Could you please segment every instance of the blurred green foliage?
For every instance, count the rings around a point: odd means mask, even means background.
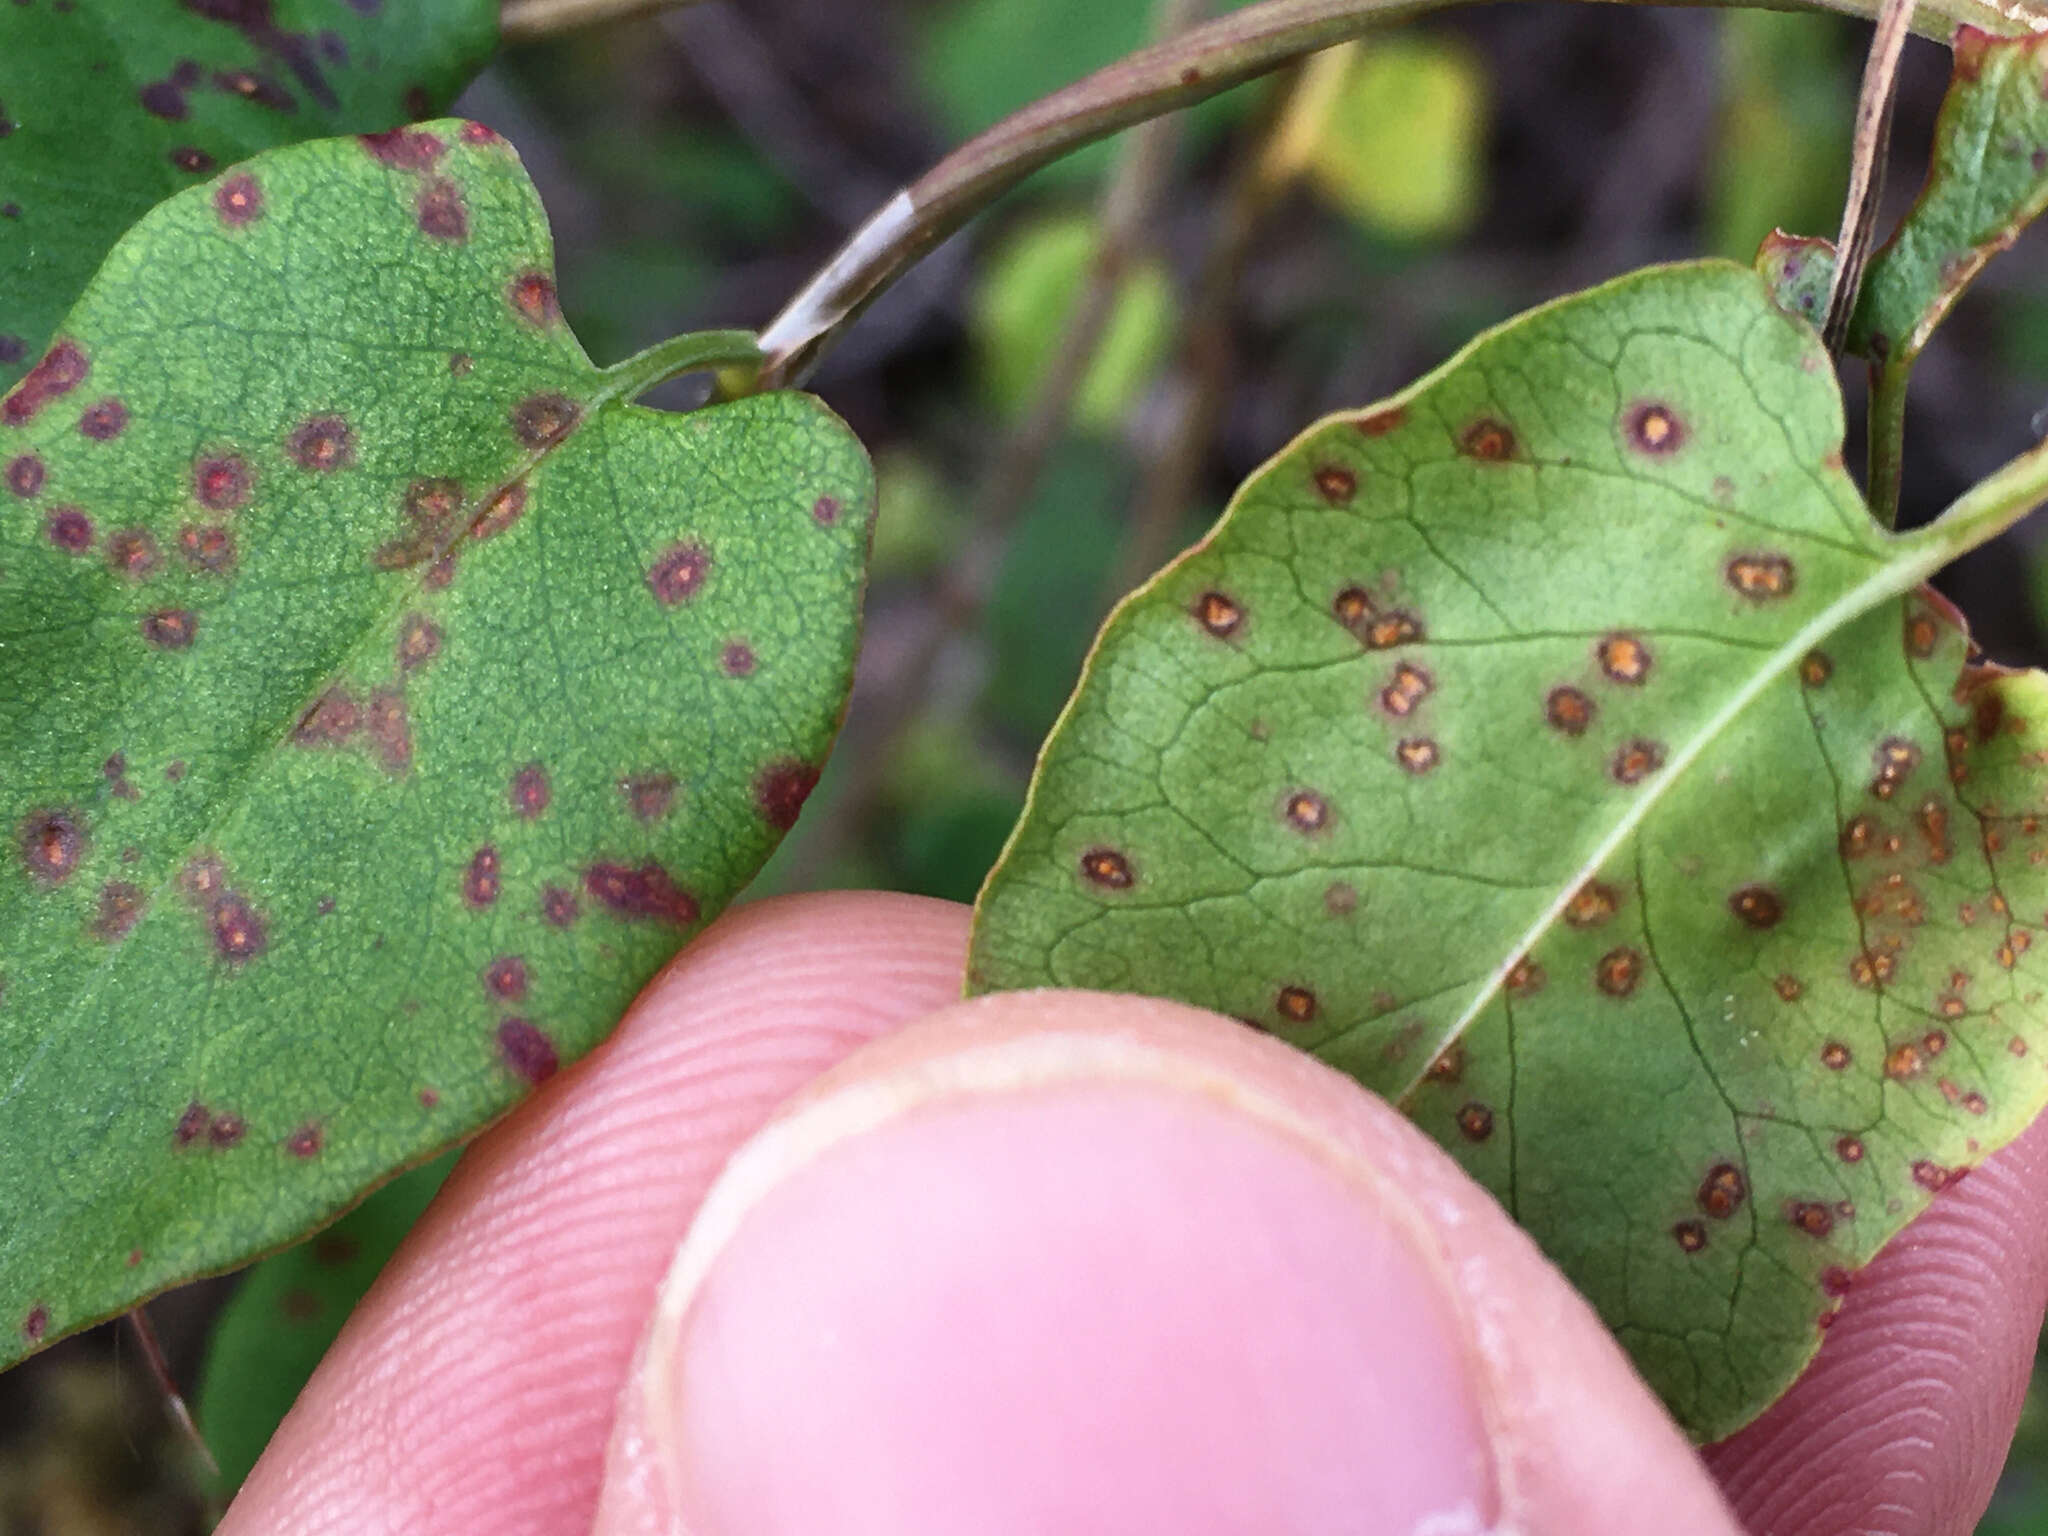
[[[1484,145],[1488,116],[1488,80],[1482,64],[1468,48],[1447,37],[1400,31],[1357,46],[1308,161],[1311,180],[1334,204],[1374,232],[1404,240],[1443,239],[1460,234],[1478,214],[1484,189]]]

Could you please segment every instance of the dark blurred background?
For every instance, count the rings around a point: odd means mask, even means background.
[[[1362,406],[1442,361],[1476,330],[1537,302],[1649,262],[1715,254],[1746,261],[1773,224],[1832,236],[1839,216],[1853,98],[1868,26],[1834,18],[1553,4],[1480,6],[1374,38],[1323,64],[1248,86],[1185,116],[1151,176],[1111,144],[1047,169],[937,253],[861,322],[814,382],[874,450],[882,485],[865,653],[847,730],[823,783],[757,892],[864,885],[970,900],[1020,809],[1030,764],[1113,597],[1210,522],[1233,487],[1318,413]],[[1146,41],[1155,0],[724,0],[507,51],[460,103],[519,147],[554,219],[564,308],[601,364],[685,329],[763,324],[860,220],[950,147],[1013,108]],[[211,1515],[197,1474],[130,1339],[102,1328],[0,1377],[0,1536],[113,1536],[204,1531]],[[1995,262],[1925,355],[1914,383],[1903,521],[1919,523],[2048,428],[2048,245],[2037,234]],[[1995,657],[2042,664],[2048,577],[2025,528],[1943,578]],[[1941,47],[1915,41],[1906,55],[1885,200],[1887,229],[1918,189],[1949,62]],[[2048,1535],[2048,1410],[2038,1384],[1984,1536]],[[191,1390],[232,1279],[191,1287],[151,1306],[174,1374]],[[1045,381],[1072,311],[1091,293],[1102,321],[1096,352],[1058,429],[1045,432]],[[1103,255],[1102,189],[1116,175],[1144,194]],[[1852,424],[1862,406],[1860,367],[1846,370]]]

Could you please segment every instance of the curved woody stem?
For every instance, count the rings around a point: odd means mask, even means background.
[[[1034,170],[1088,143],[1146,119],[1179,110],[1305,55],[1381,26],[1456,4],[1462,0],[1264,0],[1171,39],[1149,46],[1021,110],[957,149],[874,213],[762,333],[762,388],[800,383],[844,328],[922,254]],[[1921,0],[1913,15],[1914,30],[1940,39],[1964,22],[1997,34],[2048,31],[2048,11],[2041,0]],[[1836,11],[1867,18],[1878,13],[1878,0],[1785,0],[1771,8]],[[1693,0],[1718,7],[1729,0]]]

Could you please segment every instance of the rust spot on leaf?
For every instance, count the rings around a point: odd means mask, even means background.
[[[1581,929],[1600,925],[1611,919],[1619,909],[1620,893],[1613,886],[1594,880],[1586,883],[1576,891],[1565,909],[1565,917],[1569,926]]]
[[[262,216],[264,207],[261,189],[254,177],[247,174],[238,174],[227,179],[216,189],[213,200],[216,212],[222,224],[230,228],[244,228]]]
[[[1924,1071],[1924,1062],[1920,1046],[1917,1042],[1909,1041],[1900,1044],[1889,1051],[1884,1062],[1885,1075],[1895,1081],[1908,1081],[1921,1075]]]
[[[1401,767],[1412,775],[1423,775],[1439,766],[1441,754],[1437,743],[1429,738],[1418,737],[1405,739],[1398,743],[1395,749],[1395,756]]]
[[[4,468],[4,481],[11,494],[22,499],[32,498],[41,492],[46,480],[46,466],[39,456],[32,453],[22,453],[10,459]]]
[[[1611,776],[1618,782],[1627,786],[1638,784],[1663,765],[1665,753],[1661,744],[1645,739],[1635,739],[1626,743],[1616,751],[1610,765]]]
[[[1826,1068],[1836,1071],[1845,1070],[1852,1062],[1852,1053],[1849,1047],[1841,1042],[1830,1040],[1823,1045],[1820,1054],[1820,1059]]]
[[[555,324],[561,318],[555,284],[549,275],[541,271],[529,270],[515,275],[507,285],[507,300],[514,312],[533,325],[545,327]]]
[[[1457,1115],[1457,1121],[1460,1132],[1469,1141],[1477,1143],[1486,1141],[1492,1133],[1494,1125],[1494,1114],[1490,1107],[1474,1100],[1461,1107]]]
[[[1796,571],[1789,557],[1776,553],[1738,555],[1730,559],[1725,568],[1725,577],[1729,586],[1742,597],[1760,602],[1791,595],[1796,585]]]
[[[703,586],[711,566],[711,554],[701,542],[680,540],[663,551],[646,573],[646,583],[657,601],[665,606],[674,606],[691,600]]]
[[[293,1131],[286,1139],[284,1146],[287,1153],[300,1160],[309,1160],[318,1156],[324,1148],[324,1129],[316,1122],[308,1122]]]
[[[457,243],[466,241],[468,234],[467,210],[459,187],[453,182],[444,178],[431,178],[421,187],[416,198],[416,222],[422,233],[433,239]]]
[[[1624,417],[1626,435],[1630,445],[1638,451],[1657,456],[1671,455],[1684,445],[1687,433],[1682,420],[1667,406],[1658,402],[1640,402],[1629,409]]]
[[[188,525],[179,532],[179,547],[188,567],[197,574],[222,575],[230,573],[236,565],[236,549],[232,531],[221,525]]]
[[[769,764],[757,775],[753,787],[756,810],[770,825],[785,832],[794,826],[806,801],[818,782],[819,769],[791,758]]]
[[[1509,995],[1518,998],[1527,998],[1535,995],[1542,990],[1547,980],[1547,975],[1542,966],[1527,955],[1518,959],[1507,973],[1503,985]]]
[[[664,773],[649,773],[625,777],[619,781],[618,788],[634,818],[650,823],[666,818],[673,806],[677,788],[674,776]]]
[[[51,544],[70,554],[77,555],[89,552],[93,541],[94,531],[91,519],[80,509],[74,506],[53,508],[46,523],[46,534]]]
[[[1426,1070],[1425,1077],[1428,1081],[1449,1085],[1461,1082],[1466,1060],[1466,1053],[1462,1042],[1453,1042],[1434,1059]]]
[[[618,915],[629,918],[664,921],[683,928],[697,921],[700,905],[691,894],[677,886],[667,870],[650,859],[636,868],[613,862],[598,862],[586,868],[583,878],[584,890],[596,901]]]
[[[104,941],[115,942],[125,937],[142,915],[146,906],[146,894],[138,885],[123,881],[111,881],[102,886],[99,896],[98,911],[93,927],[94,936]]]
[[[216,953],[230,963],[241,964],[263,953],[267,946],[267,927],[262,917],[244,897],[230,890],[222,890],[210,905],[209,924]]]
[[[1545,717],[1552,728],[1566,735],[1574,737],[1583,735],[1592,722],[1596,708],[1592,699],[1579,688],[1568,686],[1560,686],[1551,689],[1545,700]]]
[[[1872,795],[1882,800],[1891,798],[1901,786],[1908,781],[1921,762],[1921,750],[1911,742],[1896,737],[1885,739],[1873,752],[1875,775],[1869,787]]]
[[[743,678],[751,676],[756,669],[757,659],[752,647],[743,641],[736,640],[727,643],[722,650],[720,661],[721,669],[728,677]]]
[[[1394,406],[1375,411],[1358,418],[1355,424],[1359,432],[1368,437],[1382,437],[1405,423],[1407,414],[1404,407]]]
[[[83,436],[96,441],[108,441],[118,436],[128,423],[128,413],[124,403],[119,398],[109,397],[100,400],[87,407],[79,418],[78,429]]]
[[[1434,691],[1434,681],[1429,672],[1411,663],[1403,662],[1397,665],[1391,679],[1379,694],[1380,705],[1387,713],[1398,718],[1405,718]]]
[[[1800,675],[1802,683],[1809,688],[1817,688],[1826,684],[1832,676],[1833,662],[1829,656],[1818,650],[1807,652],[1800,665]]]
[[[495,903],[501,892],[502,886],[499,855],[494,846],[488,844],[479,848],[466,867],[462,882],[464,900],[472,908],[481,909]]]
[[[1614,682],[1631,686],[1643,684],[1650,672],[1653,660],[1649,647],[1639,636],[1625,632],[1615,632],[1603,637],[1596,646],[1596,657],[1605,677]]]
[[[1797,976],[1790,973],[1782,973],[1773,981],[1773,989],[1781,1000],[1790,1003],[1798,1000],[1804,993],[1804,984]]]
[[[513,775],[508,792],[509,801],[514,813],[527,820],[537,819],[547,808],[551,800],[551,785],[545,769],[538,763],[528,763]]]
[[[1305,987],[1289,985],[1281,988],[1276,996],[1275,1007],[1282,1018],[1292,1024],[1299,1025],[1311,1022],[1317,1016],[1318,1002],[1313,990]]]
[[[1753,884],[1741,888],[1731,894],[1728,900],[1729,909],[1748,927],[1759,930],[1766,930],[1775,926],[1783,919],[1785,909],[1782,898],[1767,885]]]
[[[86,833],[78,817],[70,811],[52,808],[33,811],[19,825],[17,839],[20,853],[29,875],[44,885],[55,885],[67,879],[76,871],[86,848]]]
[[[135,528],[119,530],[109,535],[106,544],[107,566],[116,574],[135,580],[145,579],[154,573],[162,562],[154,535],[147,529]]]
[[[443,155],[446,147],[438,136],[423,130],[399,127],[385,131],[360,135],[359,142],[371,157],[394,169],[415,173],[431,169]]]
[[[247,464],[236,455],[202,456],[195,462],[192,475],[193,494],[201,505],[212,511],[231,511],[248,502],[252,483]]]
[[[559,886],[547,885],[542,888],[540,906],[543,919],[553,927],[566,928],[574,924],[580,913],[579,902],[572,891]]]
[[[1940,627],[1935,617],[1925,609],[1909,605],[1906,610],[1903,625],[1903,638],[1906,651],[1911,657],[1924,660],[1932,657],[1939,639]]]
[[[384,767],[393,774],[402,774],[410,767],[413,750],[407,708],[403,694],[394,689],[381,688],[371,691],[364,717],[364,729]]]
[[[1515,455],[1517,446],[1515,434],[1508,425],[1496,418],[1488,416],[1477,419],[1466,428],[1459,438],[1460,451],[1466,456],[1481,462],[1496,463],[1510,461]]]
[[[46,1335],[50,1324],[50,1313],[47,1305],[37,1304],[28,1311],[21,1326],[22,1335],[29,1344],[38,1344]]]
[[[1134,873],[1126,856],[1120,852],[1106,847],[1096,847],[1090,849],[1081,856],[1079,868],[1084,879],[1099,887],[1118,890],[1130,888],[1134,883]]]
[[[513,408],[509,418],[513,434],[522,445],[535,450],[547,448],[560,441],[576,426],[581,414],[580,405],[559,392],[542,392],[524,399]]]
[[[1817,1239],[1826,1237],[1832,1232],[1835,1221],[1835,1213],[1826,1203],[1814,1201],[1787,1201],[1784,1212],[1788,1223],[1806,1235]]]
[[[1295,830],[1307,834],[1321,832],[1331,824],[1332,812],[1326,798],[1311,790],[1303,789],[1291,793],[1284,798],[1282,807],[1284,818]]]
[[[408,672],[424,667],[441,652],[443,641],[441,629],[423,615],[413,613],[405,616],[401,623],[396,646],[396,659],[401,670]]]
[[[835,525],[844,509],[843,504],[838,498],[828,495],[821,495],[815,500],[811,509],[811,515],[814,522],[820,527],[830,527]]]
[[[1835,1150],[1840,1160],[1851,1164],[1860,1163],[1866,1155],[1865,1147],[1858,1137],[1844,1134],[1836,1139]]]
[[[1626,998],[1635,991],[1641,979],[1644,963],[1642,954],[1632,947],[1620,946],[1603,955],[1595,966],[1595,979],[1598,989],[1606,995],[1617,998]]]
[[[1241,606],[1221,592],[1212,590],[1200,595],[1192,606],[1191,611],[1197,622],[1211,635],[1219,639],[1229,639],[1241,627],[1244,615]]]
[[[521,480],[506,487],[493,496],[473,522],[471,531],[479,539],[488,539],[505,531],[517,521],[526,509],[528,494],[525,483]]]
[[[179,650],[189,648],[194,642],[199,621],[196,612],[183,609],[164,609],[145,614],[140,621],[141,633],[147,642],[158,649]]]
[[[1674,1224],[1671,1234],[1681,1250],[1688,1255],[1697,1254],[1708,1246],[1708,1235],[1704,1224],[1695,1220],[1685,1220]]]
[[[1732,1163],[1720,1163],[1708,1171],[1697,1192],[1696,1199],[1699,1209],[1709,1217],[1722,1220],[1732,1217],[1740,1208],[1747,1196],[1748,1188],[1743,1172]]]
[[[554,1044],[545,1033],[529,1021],[510,1017],[500,1024],[497,1031],[497,1041],[501,1058],[513,1073],[533,1085],[538,1085],[554,1075],[560,1065]]]
[[[310,417],[293,430],[287,441],[286,450],[290,458],[303,469],[315,472],[332,472],[352,465],[356,457],[352,429],[340,415],[327,414]]]
[[[517,1001],[525,997],[528,987],[528,971],[524,960],[517,956],[502,956],[490,962],[483,974],[483,987],[491,996],[508,1001]]]
[[[1325,501],[1333,505],[1347,504],[1355,495],[1357,490],[1357,479],[1355,473],[1344,467],[1332,464],[1326,464],[1316,469],[1314,476],[1316,488]]]
[[[1931,1193],[1939,1193],[1960,1176],[1956,1172],[1927,1159],[1922,1159],[1913,1163],[1911,1172],[1915,1182]]]
[[[242,1116],[231,1112],[224,1112],[214,1117],[207,1129],[208,1142],[216,1149],[227,1150],[239,1145],[246,1135],[247,1126]]]
[[[85,380],[90,371],[89,359],[74,341],[63,339],[54,343],[42,358],[0,402],[0,421],[11,428],[25,425],[51,401],[69,393]]]

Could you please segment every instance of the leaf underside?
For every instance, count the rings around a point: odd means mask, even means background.
[[[39,353],[118,237],[158,201],[259,150],[331,134],[380,130],[442,110],[491,53],[498,32],[495,0],[53,0],[15,0],[0,9],[0,390],[12,384]]]
[[[1119,608],[1041,759],[1027,812],[978,905],[969,987],[1081,986],[1171,996],[1230,1014],[1303,1046],[1399,1104],[1500,1198],[1591,1300],[1683,1423],[1702,1441],[1729,1434],[1781,1394],[1814,1351],[1859,1268],[1942,1187],[2025,1127],[2048,1095],[2048,1028],[2040,1004],[2048,911],[2042,761],[2048,718],[2043,678],[1977,664],[1953,610],[1918,583],[1948,557],[1940,530],[1899,539],[1879,531],[1841,467],[1842,407],[1819,339],[1748,271],[1712,262],[1647,271],[1510,322],[1392,403],[1319,423],[1250,480],[1211,536]]]
[[[849,686],[872,490],[865,454],[811,397],[779,393],[674,417],[625,403],[659,371],[593,368],[560,320],[543,212],[509,145],[478,125],[449,122],[365,140],[328,140],[274,151],[159,206],[115,250],[47,355],[0,405],[0,1206],[0,1364],[170,1284],[280,1246],[491,1118],[603,1037],[646,978],[750,877],[796,815],[831,739]]]

